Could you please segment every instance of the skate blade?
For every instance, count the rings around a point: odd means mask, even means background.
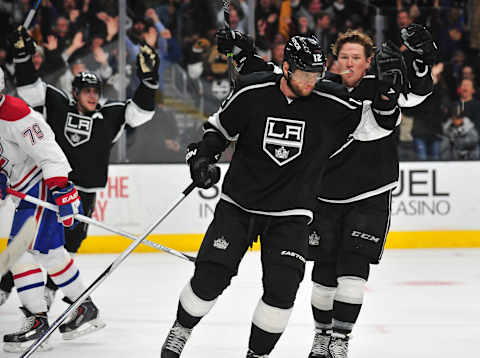
[[[72,340],[99,330],[105,327],[106,325],[103,321],[98,318],[96,319],[88,322],[81,326],[77,329],[73,331],[62,333],[62,338],[65,340]]]
[[[24,342],[4,342],[3,349],[5,352],[12,353],[22,353],[32,345],[35,341],[28,341]],[[46,341],[39,346],[37,350],[38,352],[51,350],[54,348],[48,343],[50,342]]]

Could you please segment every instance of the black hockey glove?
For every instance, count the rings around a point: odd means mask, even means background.
[[[140,80],[148,87],[156,89],[158,86],[159,76],[158,72],[160,61],[159,57],[154,49],[149,46],[145,44],[140,47],[140,51],[137,57],[137,74]]]
[[[433,65],[438,56],[438,47],[433,40],[432,36],[428,30],[424,26],[417,24],[412,24],[407,27],[401,30],[401,37],[406,47],[427,65]]]
[[[18,27],[9,38],[9,41],[11,45],[14,62],[25,62],[30,59],[35,52],[35,43],[23,26],[18,26]]]
[[[238,47],[247,55],[254,55],[254,43],[252,38],[247,35],[242,33],[238,31],[234,31],[225,29],[221,29],[216,32],[216,36],[218,49],[219,52],[226,55],[233,52],[234,45]]]
[[[188,144],[186,156],[186,161],[189,166],[190,170],[190,174],[195,186],[200,188],[207,189],[211,187],[219,181],[220,177],[220,168],[212,163],[212,159],[199,153],[199,147],[197,143]]]
[[[407,67],[404,59],[398,47],[394,44],[390,42],[382,44],[381,48],[376,51],[374,58],[374,67],[376,70],[377,76],[379,81],[384,83],[383,87],[393,87],[396,92],[400,92],[406,95],[408,92],[408,87]]]
[[[398,102],[398,98],[400,93],[398,87],[392,86],[391,81],[386,81],[378,80],[377,85],[375,96],[373,100],[373,108],[377,110],[384,111],[390,111],[396,108]]]

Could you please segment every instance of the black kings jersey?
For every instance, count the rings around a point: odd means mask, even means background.
[[[59,89],[42,81],[34,70],[31,61],[16,65],[18,76],[18,93],[25,101],[33,107],[42,107],[47,121],[55,135],[55,139],[65,154],[72,168],[69,177],[80,191],[91,192],[104,188],[107,182],[109,158],[112,146],[121,133],[125,124],[135,127],[140,125],[151,119],[154,113],[154,98],[155,90],[140,83],[132,99],[124,102],[108,102],[103,105],[98,105],[96,111],[86,114],[80,114],[77,109],[77,103],[69,96]]]
[[[329,160],[325,173],[319,196],[319,200],[336,203],[346,203],[361,200],[393,189],[398,185],[399,167],[398,152],[397,148],[398,144],[395,132],[400,123],[400,112],[397,110],[391,113],[380,113],[374,110],[371,105],[376,92],[377,80],[375,74],[367,74],[355,88],[351,89],[350,95],[363,103],[363,108],[361,122],[354,132],[351,139],[338,149],[333,157]],[[406,98],[401,93],[398,103],[399,107],[411,107],[419,104],[431,93],[432,85],[431,75],[426,76],[420,78],[410,79],[410,83],[415,85]],[[331,76],[333,80],[342,80],[337,77]]]
[[[209,117],[209,123],[231,141],[237,140],[236,148],[224,180],[222,191],[222,199],[232,202],[247,211],[272,215],[305,215],[310,217],[315,202],[314,195],[320,183],[321,174],[329,157],[357,126],[361,110],[361,104],[350,99],[347,90],[330,92],[315,90],[309,97],[290,100],[280,91],[280,81],[283,76],[270,73],[256,73],[245,77],[243,82],[225,101],[217,113]]]

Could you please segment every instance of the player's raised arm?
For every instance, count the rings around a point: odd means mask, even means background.
[[[140,47],[140,51],[137,57],[137,75],[140,80],[140,83],[135,92],[131,101],[128,102],[125,113],[125,122],[132,127],[136,127],[143,124],[148,121],[153,117],[155,105],[155,94],[159,86],[159,70],[160,58],[154,49],[146,44]]]
[[[401,30],[401,35],[403,42],[407,49],[403,54],[407,67],[408,71],[409,91],[406,97],[400,96],[399,101],[400,106],[405,107],[412,107],[421,103],[432,93],[433,87],[433,81],[431,73],[431,69],[438,56],[438,48],[429,31],[424,26],[416,24],[411,24],[406,28]]]

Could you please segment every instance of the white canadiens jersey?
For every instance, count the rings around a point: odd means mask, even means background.
[[[54,134],[40,113],[33,110],[22,100],[15,97],[4,95],[0,100],[0,170],[8,175],[10,188],[25,193],[43,178],[47,179],[55,177],[67,177],[71,169],[66,157],[56,142]]]

